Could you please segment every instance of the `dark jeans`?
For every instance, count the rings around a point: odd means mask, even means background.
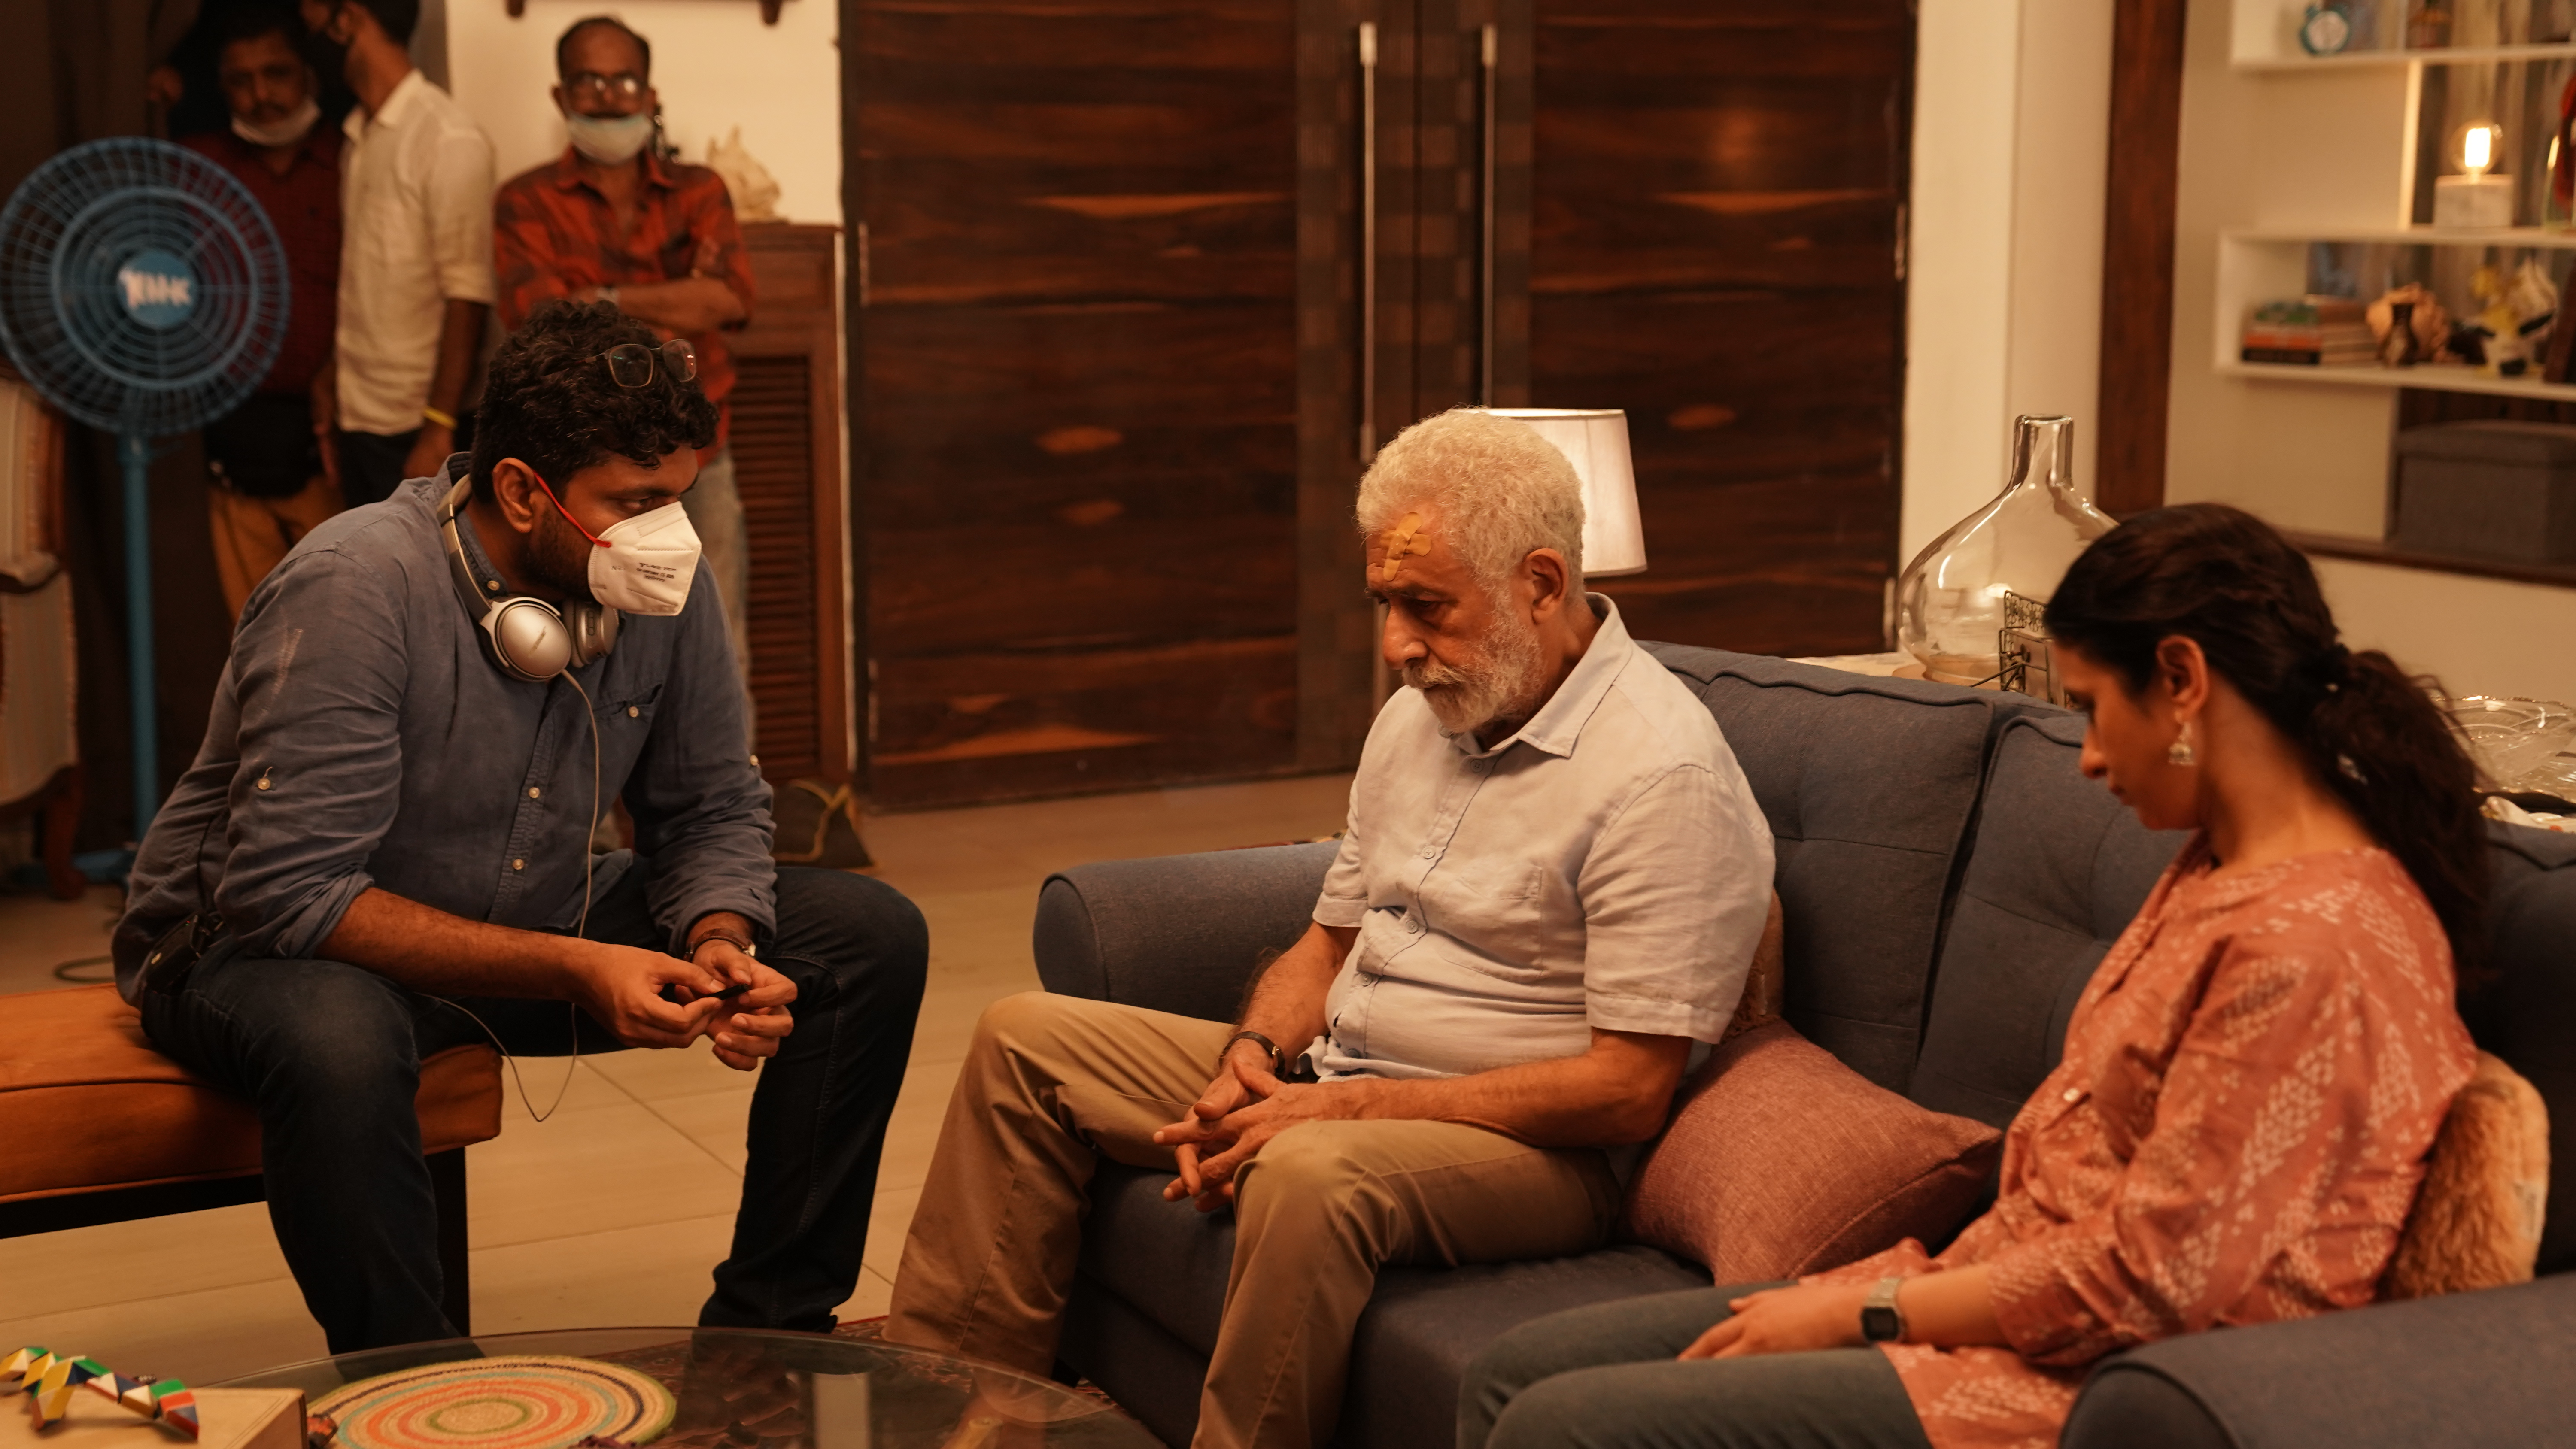
[[[1929,1442],[1892,1366],[1876,1348],[1855,1348],[1721,1360],[1677,1361],[1675,1357],[1705,1330],[1729,1316],[1727,1301],[1775,1284],[1753,1284],[1645,1296],[1561,1312],[1523,1324],[1500,1337],[1471,1363],[1460,1394],[1458,1449],[1929,1449]]]
[[[400,434],[388,435],[341,430],[335,436],[345,504],[352,508],[386,500],[406,478],[408,454],[419,439],[419,429]]]
[[[345,504],[349,508],[385,500],[411,476],[407,468],[408,456],[420,437],[418,428],[403,433],[389,435],[341,430],[334,433]],[[475,423],[474,413],[460,413],[451,444],[455,452],[466,452],[472,449]]]
[[[363,969],[327,960],[248,959],[218,946],[169,992],[145,994],[144,1029],[156,1047],[258,1106],[269,1211],[282,1251],[334,1353],[456,1336],[443,1314],[434,1201],[413,1105],[423,1055],[486,1037],[462,1012]],[[717,1267],[701,1325],[828,1331],[859,1273],[886,1126],[905,1070],[926,971],[927,930],[919,911],[890,885],[836,871],[780,866],[777,875],[778,933],[761,958],[797,985],[793,1032],[760,1071],[749,1120],[743,1194],[729,1256]],[[559,1001],[463,999],[516,1054],[558,1055],[570,1050],[575,1013]],[[640,864],[594,905],[589,938],[664,949],[669,941],[645,907],[649,871]],[[583,1053],[620,1049],[586,1014],[577,1023]],[[652,1163],[634,1164],[638,1183],[651,1182]]]

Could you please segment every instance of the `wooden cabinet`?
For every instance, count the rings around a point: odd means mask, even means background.
[[[846,150],[858,239],[851,324],[860,395],[852,420],[865,577],[872,794],[893,807],[1349,766],[1371,721],[1373,632],[1350,509],[1370,448],[1423,415],[1479,402],[1628,409],[1654,571],[1606,583],[1641,636],[1785,653],[1876,649],[1895,545],[1902,316],[1900,246],[1913,30],[1906,0],[1268,0],[1073,0],[1045,7],[937,7],[845,0]]]
[[[756,286],[752,321],[729,340],[739,365],[730,430],[751,560],[749,620],[752,692],[757,711],[756,750],[767,778],[850,781],[853,763],[845,478],[842,462],[837,269],[838,227],[763,223],[743,228]]]

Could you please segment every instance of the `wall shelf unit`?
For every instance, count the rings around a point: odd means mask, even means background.
[[[2289,540],[2307,554],[2432,572],[2553,586],[2576,588],[2576,564],[2525,563],[2441,554],[2404,548],[2382,540],[2311,531],[2284,530]]]
[[[2528,227],[2482,229],[2393,226],[2327,226],[2228,228],[2220,234],[2214,303],[2212,366],[2219,376],[2271,383],[2390,389],[2413,388],[2576,403],[2576,386],[2547,384],[2534,377],[2504,377],[2470,366],[2440,363],[2392,369],[2375,365],[2311,366],[2248,363],[2241,360],[2240,329],[2250,309],[2266,301],[2303,295],[2308,285],[2308,248],[2318,243],[2435,247],[2505,252],[2576,250],[2576,232]]]
[[[2576,43],[2352,51],[2326,56],[2314,56],[2297,49],[2293,40],[2289,53],[2240,54],[2231,62],[2237,70],[2269,72],[2325,72],[2415,64],[2434,65],[2501,63],[2576,57]]]
[[[2492,375],[2474,367],[2447,364],[2392,368],[2374,365],[2316,366],[2248,363],[2231,359],[2218,364],[2217,371],[2223,376],[2270,383],[2457,392],[2576,404],[2576,385],[2550,384],[2527,378]]]
[[[2576,423],[2576,388],[2457,364],[2307,367],[2242,361],[2242,330],[2253,307],[2321,290],[2370,301],[2390,285],[2420,280],[2455,318],[2472,309],[2470,280],[2482,264],[2510,274],[2529,258],[2559,279],[2576,260],[2576,231],[2540,228],[2537,187],[2521,186],[2516,226],[2484,229],[2416,225],[2433,188],[2423,168],[2455,169],[2451,138],[2434,145],[2427,128],[2449,131],[2486,108],[2509,132],[2498,175],[2520,175],[2549,136],[2545,120],[2576,60],[2576,43],[2373,51],[2319,59],[2301,53],[2296,36],[2306,0],[2188,0],[2175,218],[2174,307],[2164,481],[2168,500],[2228,502],[2269,520],[2309,554],[2353,648],[2375,647],[2464,691],[2576,700],[2576,655],[2531,644],[2576,632],[2576,564],[2461,557],[2411,549],[2388,540],[2395,441],[2402,429],[2465,421]],[[2493,0],[2465,0],[2454,9],[2457,40],[2497,39]],[[2560,279],[2562,316],[2576,327],[2576,286]],[[2377,0],[2383,18],[2410,0]]]
[[[2479,228],[2422,226],[2359,227],[2327,225],[2311,227],[2262,227],[2229,229],[2222,234],[2222,241],[2251,244],[2304,246],[2314,243],[2334,243],[2483,248],[2510,250],[2576,250],[2576,231],[2536,227]]]
[[[2432,47],[2377,45],[2326,55],[2309,54],[2298,37],[2307,9],[2306,0],[2239,0],[2233,7],[2229,63],[2237,71],[2278,72],[2328,72],[2378,67],[2516,62],[2576,56],[2576,34],[2563,39],[2507,44],[2467,44]],[[2410,0],[2375,0],[2384,31],[2393,33],[2402,25]]]

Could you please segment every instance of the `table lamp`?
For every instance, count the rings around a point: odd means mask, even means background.
[[[1488,411],[1531,425],[1568,457],[1581,481],[1586,512],[1583,543],[1583,573],[1588,580],[1639,573],[1648,567],[1624,411],[1615,409],[1493,408]]]

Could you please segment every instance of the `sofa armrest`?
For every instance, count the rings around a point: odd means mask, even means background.
[[[1305,930],[1338,845],[1321,843],[1094,863],[1055,873],[1043,886],[1033,928],[1033,947],[1040,978],[1048,991],[1220,1021],[1234,1020],[1257,961],[1294,943]],[[1292,1053],[1306,1044],[1280,1044]]]
[[[2064,1449],[2269,1449],[2320,1445],[2535,1444],[2561,1441],[2576,1420],[2576,1275],[2561,1275],[2510,1288],[2373,1307],[2282,1324],[2215,1331],[2157,1343],[2108,1360],[2090,1377],[2073,1410],[2061,1441]]]

